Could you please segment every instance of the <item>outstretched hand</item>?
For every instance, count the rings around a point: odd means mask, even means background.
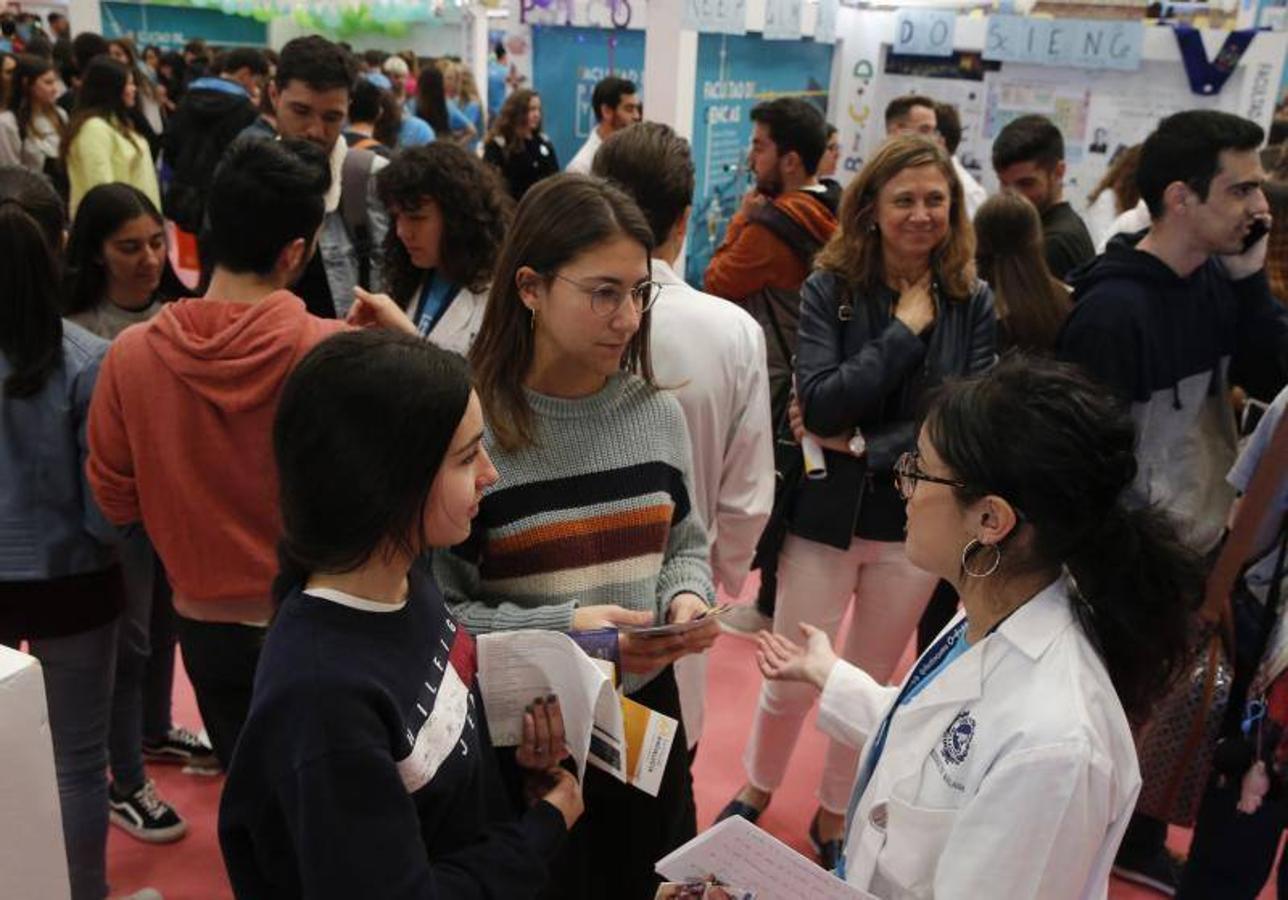
[[[771,680],[807,682],[822,690],[838,658],[832,648],[826,632],[802,622],[799,627],[805,642],[803,647],[783,635],[762,631],[757,636],[757,663],[764,677]]]
[[[414,336],[418,335],[417,328],[393,299],[386,294],[375,294],[355,286],[355,300],[346,318],[347,324],[361,328],[383,328],[406,333]]]

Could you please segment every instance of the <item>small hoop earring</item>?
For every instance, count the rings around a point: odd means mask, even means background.
[[[983,544],[977,539],[972,539],[965,547],[962,552],[961,563],[962,570],[967,576],[975,578],[987,578],[996,572],[1000,565],[1002,557],[1002,553],[998,545]],[[974,552],[981,548],[993,549],[994,555],[993,561],[986,571],[973,571],[968,563]]]

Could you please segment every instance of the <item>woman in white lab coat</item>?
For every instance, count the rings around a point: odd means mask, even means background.
[[[1122,492],[1135,478],[1134,427],[1126,412],[1074,367],[1010,356],[986,375],[952,384],[935,400],[920,431],[917,451],[901,459],[895,475],[908,512],[907,552],[911,561],[956,586],[964,609],[919,660],[901,687],[886,687],[834,655],[823,632],[802,625],[806,646],[762,632],[757,659],[766,678],[808,681],[822,690],[819,726],[838,739],[863,746],[838,875],[881,898],[1104,898],[1112,861],[1140,789],[1140,779],[1129,721],[1144,714],[1184,654],[1186,613],[1200,594],[1201,570],[1160,513],[1121,506]]]

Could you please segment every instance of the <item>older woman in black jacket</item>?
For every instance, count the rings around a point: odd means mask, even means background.
[[[838,627],[853,601],[854,612],[842,655],[880,681],[890,678],[934,586],[934,577],[915,568],[904,556],[904,509],[893,482],[893,466],[902,453],[915,452],[916,421],[926,393],[945,378],[985,370],[995,358],[995,318],[990,289],[974,277],[974,242],[960,184],[950,161],[933,142],[909,135],[884,144],[846,190],[840,213],[840,226],[803,288],[796,376],[803,424],[825,449],[826,477],[801,481],[793,498],[789,531],[781,556],[774,631],[795,639],[802,621],[824,629],[834,644]],[[738,814],[755,821],[781,781],[801,727],[816,694],[796,684],[765,682],[745,757],[748,782],[720,816]],[[825,866],[833,867],[838,851],[859,751],[832,741],[828,750],[819,794],[820,806],[808,833]]]

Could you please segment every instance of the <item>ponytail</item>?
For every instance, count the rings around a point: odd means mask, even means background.
[[[60,265],[55,249],[61,241],[64,219],[60,200],[45,180],[24,169],[8,166],[0,170],[0,259],[6,261],[0,267],[0,352],[13,369],[3,382],[3,396],[15,398],[29,397],[39,392],[61,364],[62,322],[58,314],[59,302]]]
[[[1128,717],[1137,722],[1147,716],[1152,702],[1164,691],[1188,654],[1191,614],[1202,595],[1204,572],[1202,559],[1181,541],[1172,518],[1154,507],[1129,510],[1119,504],[1068,555],[1065,563],[1076,584],[1075,610],[1081,625],[1099,651]]]

